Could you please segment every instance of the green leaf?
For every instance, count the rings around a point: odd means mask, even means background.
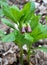
[[[47,38],[47,26],[46,25],[42,25],[40,22],[34,29],[31,33],[31,36],[35,37],[34,38],[34,42],[38,41],[38,40]]]
[[[14,29],[15,29],[14,24],[7,19],[3,18],[2,17],[1,21],[8,26]]]
[[[25,4],[22,10],[23,14],[28,14],[28,12],[32,12],[31,13],[35,10],[35,6],[34,2],[27,2],[29,3]]]
[[[47,38],[47,26],[46,25],[42,25],[40,22],[39,25],[35,28],[31,34],[34,38],[35,40],[34,39],[35,42],[41,39],[43,39]]]
[[[38,27],[37,26],[41,17],[40,15],[35,15],[33,14],[31,18],[31,22],[30,23],[32,30],[36,28],[34,27]]]
[[[6,3],[8,2],[5,0],[0,0],[0,7],[3,3],[7,2]]]
[[[4,31],[0,30],[0,37],[4,36],[4,34],[5,36]]]
[[[22,16],[20,17],[23,19],[21,19],[23,22],[31,20],[30,19],[33,12],[34,14],[35,6],[34,2],[29,2],[26,4],[25,5],[21,11]]]
[[[2,38],[2,42],[10,42],[15,41],[15,32],[13,32],[7,35]]]
[[[0,30],[0,42],[5,35],[3,30]]]
[[[39,47],[36,49],[41,50],[42,50],[42,51],[47,53],[47,47],[41,46],[43,47]]]
[[[17,23],[17,22],[12,12],[11,13],[11,8],[9,7],[12,7],[6,4],[3,4],[2,8],[3,10],[4,15],[10,19],[14,22]]]
[[[39,24],[35,26],[35,27],[31,33],[32,36],[35,37],[41,33],[41,29],[40,22]]]
[[[17,21],[19,21],[20,17],[20,12],[19,8],[15,5],[12,5],[10,8],[12,13],[16,20]]]
[[[3,17],[4,15],[2,9],[0,9],[0,17]]]
[[[34,40],[34,39],[30,34],[26,33],[25,34],[25,39],[31,42],[35,41]]]
[[[47,38],[47,33],[43,33],[45,34],[39,34],[39,35],[35,37],[35,41],[39,41],[38,40]]]
[[[40,34],[42,34],[45,33],[43,34],[47,33],[47,26],[45,25],[40,24],[42,23],[38,23],[38,24],[34,29],[31,34],[31,35],[35,37],[39,35]]]

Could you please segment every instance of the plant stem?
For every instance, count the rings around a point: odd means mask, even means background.
[[[20,59],[21,65],[23,65],[23,54],[22,43],[20,46],[20,52],[21,50],[20,57],[21,55]]]
[[[19,29],[20,31],[22,27],[22,23],[20,21],[19,25]]]
[[[23,65],[23,53],[22,44],[21,44],[17,42],[18,47],[19,45],[20,51],[20,57],[19,62],[20,60],[21,65]]]
[[[28,49],[28,59],[29,65],[30,65],[30,46],[31,46],[29,42]]]

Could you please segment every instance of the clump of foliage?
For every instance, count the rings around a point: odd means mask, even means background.
[[[28,60],[29,62],[30,54],[30,48],[33,43],[41,39],[47,38],[47,26],[46,25],[42,25],[39,21],[41,16],[39,15],[35,15],[34,13],[35,9],[35,5],[34,2],[29,2],[26,4],[25,5],[23,8],[23,9],[20,10],[16,5],[9,6],[8,4],[4,4],[2,5],[2,9],[4,13],[4,14],[6,17],[7,18],[2,18],[1,21],[11,28],[13,28],[13,32],[9,33],[11,34],[5,35],[4,34],[5,33],[0,33],[4,35],[2,37],[2,41],[5,42],[13,42],[11,41],[18,43],[16,44],[20,47],[21,51],[21,59],[22,65],[23,65],[23,61],[22,57],[23,51],[22,47],[25,43],[28,47]],[[18,28],[18,31],[15,27],[13,23],[12,25],[12,22],[16,24],[17,24]]]

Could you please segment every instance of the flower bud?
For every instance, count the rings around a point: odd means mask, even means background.
[[[23,24],[21,29],[21,33],[25,33],[26,32],[24,24]]]
[[[26,32],[32,32],[30,25],[28,24],[25,28]]]

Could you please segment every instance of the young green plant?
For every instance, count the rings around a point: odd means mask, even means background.
[[[21,10],[15,5],[9,6],[8,4],[4,5],[6,4],[2,4],[2,8],[3,12],[6,17],[7,18],[2,18],[1,21],[11,28],[13,28],[13,32],[10,33],[10,34],[3,36],[2,41],[5,42],[12,42],[12,41],[17,43],[20,48],[21,52],[21,64],[23,65],[23,51],[22,47],[25,43],[28,47],[28,62],[30,58],[30,48],[34,42],[35,42],[41,39],[47,38],[47,26],[46,25],[42,25],[39,21],[41,16],[39,15],[35,15],[34,13],[35,9],[35,5],[34,2],[29,2],[26,4],[25,5]],[[14,24],[16,24],[17,24],[18,28],[18,31],[15,27]],[[12,22],[14,23],[13,25]]]

